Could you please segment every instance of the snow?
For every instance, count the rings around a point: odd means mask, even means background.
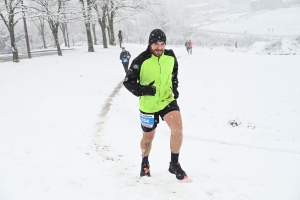
[[[141,138],[141,129],[139,124],[138,99],[123,87],[124,71],[119,58],[120,48],[110,46],[108,50],[95,45],[96,53],[88,53],[86,46],[76,47],[76,51],[66,53],[62,56],[48,56],[22,60],[18,63],[4,62],[0,64],[0,200],[53,200],[140,199],[175,199],[276,200],[300,200],[300,122],[300,89],[300,57],[295,55],[275,55],[235,52],[220,48],[211,49],[194,46],[192,55],[188,55],[183,46],[166,46],[174,50],[179,62],[179,95],[178,103],[181,109],[184,126],[184,140],[179,159],[183,168],[189,176],[189,180],[184,182],[179,181],[167,171],[170,159],[169,140],[170,134],[167,126],[162,120],[158,126],[149,158],[152,178],[139,178],[141,158],[139,143]],[[143,44],[125,44],[126,48],[134,58],[147,47]],[[230,123],[238,125],[233,127]]]
[[[230,33],[242,33],[262,35],[271,36],[300,36],[300,7],[292,7],[288,8],[273,10],[268,10],[250,13],[246,12],[245,11],[244,16],[240,15],[235,15],[225,14],[221,16],[229,21],[222,22],[216,23],[209,24],[211,25],[202,26],[198,29],[202,30],[215,31],[220,31]],[[219,20],[220,16],[217,18],[212,18],[218,20]]]
[[[284,38],[280,40],[273,40],[268,42],[264,41],[259,41],[254,43],[247,51],[249,53],[265,54],[284,55],[299,55],[300,53],[300,44],[296,39],[288,38]]]
[[[203,7],[211,5],[208,3],[203,3],[201,4],[195,4],[186,6],[186,7],[191,8]]]
[[[252,12],[241,12],[239,13],[226,13],[216,17],[211,18],[212,20],[217,21],[231,20],[235,20],[239,19],[239,18],[249,14]]]

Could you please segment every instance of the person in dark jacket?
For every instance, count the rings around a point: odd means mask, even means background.
[[[118,35],[119,40],[120,48],[122,48],[123,39],[122,32],[120,29]]]
[[[185,46],[188,53],[189,55],[189,43],[188,39],[185,43]]]
[[[120,54],[120,59],[123,65],[125,72],[126,73],[127,73],[129,62],[131,57],[131,53],[130,55],[129,51],[126,51],[125,47],[122,47],[122,52]]]
[[[149,47],[133,60],[127,73],[123,84],[131,93],[139,98],[140,121],[143,134],[140,144],[142,155],[142,159],[140,175],[141,177],[146,176],[150,177],[150,167],[148,158],[157,126],[159,122],[159,118],[166,122],[170,129],[170,141],[171,161],[169,164],[169,173],[176,175],[177,179],[182,180],[187,178],[187,175],[178,161],[183,137],[182,130],[182,120],[180,110],[176,100],[179,96],[178,87],[178,61],[172,49],[165,49],[166,43],[166,35],[161,29],[155,29],[150,33],[148,46]]]

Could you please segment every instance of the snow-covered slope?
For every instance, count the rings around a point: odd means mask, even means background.
[[[298,200],[300,183],[300,128],[299,122],[300,106],[299,77],[300,73],[299,56],[258,55],[249,53],[231,52],[224,49],[209,49],[195,46],[193,55],[187,55],[184,47],[166,46],[173,49],[178,57],[179,67],[179,86],[180,96],[178,100],[183,118],[184,128],[184,140],[179,160],[190,178],[188,182],[180,182],[167,171],[170,159],[169,140],[169,129],[163,121],[159,123],[150,158],[152,178],[139,178],[139,174],[141,158],[139,145],[141,130],[139,123],[137,98],[128,92],[121,84],[124,77],[124,71],[119,59],[120,49],[116,47],[105,49],[96,46],[96,53],[86,53],[86,48],[66,54],[62,57],[54,56],[36,58],[18,63],[6,62],[0,65],[0,200],[52,200],[145,199],[181,199],[206,200],[215,199],[238,200],[245,199]],[[134,58],[145,49],[146,45],[124,44]]]

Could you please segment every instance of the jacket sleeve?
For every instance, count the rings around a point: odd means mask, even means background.
[[[127,89],[133,94],[136,96],[141,96],[140,92],[141,86],[139,82],[140,76],[140,70],[141,64],[137,62],[137,59],[134,59],[131,64],[129,69],[127,73],[124,82],[123,80],[123,84],[125,87]]]
[[[128,51],[129,58],[130,60],[131,56],[130,51],[129,53]]]
[[[178,82],[179,84],[178,77],[178,63],[176,57],[175,59],[174,67],[173,69],[172,76],[172,80],[173,88],[176,88],[177,90],[178,86]]]
[[[156,94],[156,90],[155,86],[153,86],[154,81],[151,83],[147,85],[141,85],[140,82],[140,70],[144,61],[152,56],[149,54],[148,49],[146,51],[142,53],[137,57],[133,60],[128,71],[127,72],[123,85],[133,94],[138,97],[141,96],[153,96]]]
[[[168,56],[169,55],[173,57],[174,57],[174,64],[172,74],[172,83],[173,93],[175,88],[176,91],[177,90],[179,81],[178,80],[178,64],[177,59],[173,51],[172,50],[168,50],[167,54],[168,52]]]
[[[179,97],[179,93],[177,88],[178,88],[179,81],[178,80],[178,64],[175,54],[173,53],[175,61],[174,59],[174,65],[172,73],[172,88],[175,100],[176,99]]]

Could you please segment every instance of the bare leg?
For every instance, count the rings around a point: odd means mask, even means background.
[[[172,111],[164,116],[164,119],[168,125],[171,131],[170,142],[170,146],[171,152],[176,154],[180,152],[180,150],[182,143],[183,138],[182,129],[182,122],[181,113],[178,111]]]
[[[143,132],[143,138],[141,140],[140,145],[142,153],[142,157],[148,156],[150,152],[152,146],[152,142],[155,134],[155,128],[153,131],[149,132]]]

